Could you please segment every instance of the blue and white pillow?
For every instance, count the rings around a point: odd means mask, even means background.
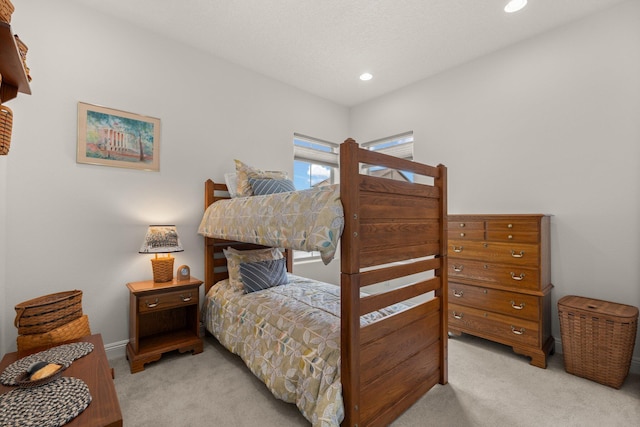
[[[286,192],[295,191],[294,185],[292,181],[288,179],[267,179],[249,178],[249,182],[252,189],[254,195],[265,195]]]
[[[245,293],[250,293],[289,283],[286,271],[285,258],[275,260],[267,260],[250,263],[240,263],[240,274]]]

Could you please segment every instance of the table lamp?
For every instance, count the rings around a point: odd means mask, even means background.
[[[152,253],[156,256],[151,259],[153,274],[153,281],[159,283],[173,281],[173,272],[174,258],[169,254],[175,252],[181,252],[184,250],[181,245],[175,225],[150,225],[147,232],[139,253]],[[166,256],[158,257],[158,254],[166,254]]]

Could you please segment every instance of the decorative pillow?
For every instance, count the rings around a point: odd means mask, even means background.
[[[237,173],[226,173],[224,176],[230,197],[233,198],[237,197]]]
[[[264,171],[251,167],[236,159],[235,161],[237,177],[237,197],[245,197],[253,195],[253,191],[249,182],[249,178],[260,179],[287,179],[288,176],[286,172],[278,171]]]
[[[222,250],[227,260],[227,267],[229,275],[229,280],[231,285],[239,289],[243,289],[242,279],[240,273],[240,264],[268,260],[283,259],[283,254],[279,249],[275,248],[258,249],[254,250],[239,251],[231,247]]]
[[[285,266],[285,259],[267,260],[249,263],[240,263],[240,273],[245,293],[249,293],[277,286],[283,285],[288,283],[288,279]]]
[[[254,195],[265,195],[278,193],[295,191],[295,187],[292,181],[288,179],[263,179],[249,178],[249,182],[251,186]]]

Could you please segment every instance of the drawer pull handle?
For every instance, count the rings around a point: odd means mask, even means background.
[[[516,334],[517,335],[523,335],[525,331],[525,328],[516,329],[513,325],[511,325],[511,329],[512,333]]]
[[[458,298],[463,297],[463,293],[464,293],[462,290],[458,291],[454,289],[453,292],[453,296]]]
[[[453,265],[453,270],[456,272],[462,272],[464,268],[464,266],[462,265],[459,266]]]
[[[453,313],[453,317],[456,319],[461,319],[463,318],[463,314],[461,313],[459,314],[454,311]]]
[[[159,302],[158,297],[157,299],[156,297],[155,302],[151,303],[149,301],[145,301],[147,308],[154,308],[158,306]]]
[[[187,302],[191,301],[192,297],[190,292],[189,295],[186,297],[182,295],[180,295],[181,298],[183,302]]]
[[[524,251],[520,251],[519,254],[517,253],[513,250],[511,250],[511,256],[514,258],[522,258],[524,255]]]
[[[465,223],[461,223],[460,222],[459,227],[464,228],[465,227]]]
[[[460,233],[460,237],[465,237],[465,233]]]
[[[463,248],[463,246],[459,246],[459,247],[454,245],[453,247],[453,251],[457,253],[458,253],[462,252]]]
[[[512,308],[517,310],[521,310],[525,307],[525,303],[521,303],[520,305],[515,305],[515,301],[512,300],[511,303]]]
[[[524,279],[525,277],[525,273],[522,273],[518,276],[516,276],[514,272],[511,272],[511,277],[513,280],[520,281]]]

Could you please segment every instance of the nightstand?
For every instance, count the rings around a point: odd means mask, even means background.
[[[130,303],[129,342],[127,346],[127,356],[132,374],[143,370],[146,363],[159,360],[163,353],[175,350],[182,352],[190,351],[194,354],[201,353],[203,349],[203,343],[199,333],[200,312],[199,307],[199,288],[203,282],[193,277],[188,280],[157,283],[152,280],[128,283],[127,286],[130,292]]]

